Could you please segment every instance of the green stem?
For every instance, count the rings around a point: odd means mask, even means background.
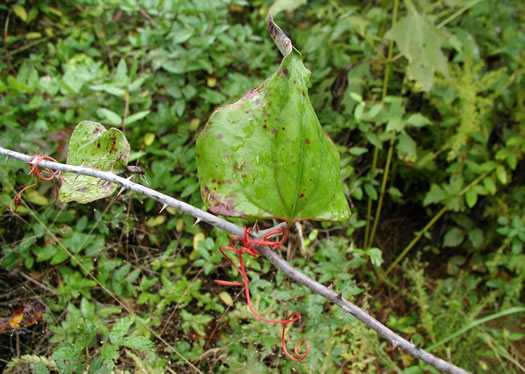
[[[434,216],[421,231],[419,231],[413,239],[405,248],[402,252],[396,259],[389,267],[386,271],[381,277],[385,279],[392,270],[406,255],[415,245],[419,240],[434,224],[444,213],[448,211],[448,207],[444,206]],[[459,193],[459,197],[463,195],[474,186],[491,173],[493,170],[488,171],[479,176],[474,180]]]
[[[368,200],[367,213],[366,219],[365,238],[363,246],[364,246],[365,250],[369,248],[367,246],[370,230],[371,215],[372,207],[372,200],[369,196]],[[375,176],[376,169],[379,150],[377,147],[374,150],[373,158],[370,173],[370,177],[373,179]]]
[[[370,239],[366,248],[368,248],[372,245],[376,231],[378,223],[386,188],[390,166],[392,158],[394,141],[395,141],[395,137],[393,137],[390,142],[389,150],[388,151],[386,163],[381,186],[380,194],[377,207],[371,232]]]
[[[464,333],[471,329],[480,325],[484,323],[510,314],[517,313],[525,313],[525,307],[512,307],[512,308],[485,317],[474,321],[470,323],[461,329],[455,332],[446,338],[434,344],[425,350],[429,352],[442,345]]]
[[[482,0],[473,0],[447,18],[436,26],[439,30],[440,29],[453,20],[466,11],[474,6]]]
[[[370,237],[369,236],[372,201],[370,197],[368,201],[367,224],[365,234],[365,245],[364,243],[365,250],[369,248],[373,241],[379,218],[385,189],[388,178],[389,170],[393,149],[394,141],[391,139],[382,181],[381,193],[379,199],[372,230]],[[383,84],[381,104],[383,104],[388,92],[388,88],[391,69],[391,63],[394,45],[394,41],[390,40],[389,46]],[[392,27],[396,25],[399,6],[399,0],[395,0],[393,8]],[[378,149],[374,149],[374,161],[377,162]],[[373,170],[375,173],[375,165],[373,165]]]

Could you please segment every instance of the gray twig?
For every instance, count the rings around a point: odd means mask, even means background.
[[[338,305],[346,312],[350,313],[370,328],[374,330],[395,347],[399,347],[415,357],[444,372],[454,374],[465,374],[469,372],[443,360],[417,347],[382,324],[360,308],[346,300],[339,294],[317,282],[293,267],[268,247],[262,245],[259,250],[278,268],[295,281],[307,287],[311,290]],[[38,165],[45,168],[95,177],[107,181],[120,184],[127,189],[146,196],[190,215],[232,234],[240,236],[244,234],[243,228],[214,215],[203,211],[191,205],[121,177],[113,173],[82,167],[41,160]],[[31,156],[6,149],[0,146],[0,154],[29,163]],[[255,236],[259,238],[274,229],[284,225],[280,224],[273,228],[259,232]]]

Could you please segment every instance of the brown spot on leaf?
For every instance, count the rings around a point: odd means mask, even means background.
[[[235,208],[233,199],[225,199],[218,195],[211,193],[206,196],[205,202],[209,205],[209,209],[212,213],[227,216],[240,216],[239,212],[237,212]]]
[[[244,168],[244,163],[240,163],[237,161],[235,161],[232,166],[235,171],[242,171]]]
[[[276,135],[277,134],[277,130],[276,129],[272,129],[271,133],[272,131],[272,134]]]
[[[288,69],[284,69],[283,72],[286,76],[289,74]]]
[[[301,193],[299,196],[299,198],[303,198],[304,197],[304,193]]]
[[[76,190],[78,191],[76,192],[84,193],[88,191],[89,189],[89,187],[84,187]]]
[[[224,183],[228,184],[232,184],[232,181],[229,179],[228,179],[224,181],[226,182]]]
[[[306,144],[310,144],[310,140],[308,137],[305,141]]]

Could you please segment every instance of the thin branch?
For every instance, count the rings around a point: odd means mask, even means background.
[[[464,374],[468,372],[433,355],[421,349],[395,333],[355,305],[346,300],[340,295],[312,279],[293,267],[268,247],[261,246],[260,251],[278,268],[295,281],[307,287],[311,290],[338,305],[346,312],[350,313],[370,328],[378,333],[395,347],[399,347],[415,357],[444,372],[454,374]],[[112,173],[76,166],[57,163],[41,160],[38,165],[45,168],[95,177],[110,182],[117,183],[130,190],[146,196],[181,211],[221,229],[235,235],[242,236],[244,232],[243,228],[225,220],[149,188],[133,182]],[[0,154],[29,163],[31,156],[8,150],[0,146]],[[264,232],[259,232],[258,238]],[[264,230],[265,234],[269,230]]]

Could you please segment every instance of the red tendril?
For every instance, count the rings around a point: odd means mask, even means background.
[[[42,160],[49,160],[54,162],[58,162],[55,159],[47,155],[37,154],[32,157],[29,162],[30,172],[27,174],[33,174],[36,178],[36,182],[33,184],[25,187],[19,192],[15,196],[12,200],[10,205],[10,209],[13,213],[17,210],[21,196],[23,192],[38,185],[40,179],[46,181],[50,181],[57,177],[60,173],[60,171],[53,171],[47,168],[43,169],[50,176],[43,176],[38,168],[39,162]],[[13,210],[13,203],[15,203],[15,206]]]
[[[215,280],[215,283],[227,286],[244,286],[248,306],[254,315],[259,319],[266,322],[283,325],[281,341],[282,347],[287,357],[294,361],[301,361],[305,359],[309,352],[310,344],[307,339],[303,339],[296,343],[294,347],[294,352],[297,357],[292,356],[286,349],[285,340],[285,329],[288,324],[298,321],[301,317],[300,313],[296,312],[292,313],[286,320],[273,320],[262,317],[256,312],[251,302],[249,287],[249,280],[246,271],[243,259],[243,254],[246,253],[255,258],[262,253],[255,248],[256,245],[265,245],[275,250],[287,239],[287,231],[280,228],[272,231],[265,235],[262,241],[258,240],[252,240],[250,233],[253,229],[244,227],[244,237],[234,236],[230,237],[230,247],[223,246],[218,249],[227,260],[240,274],[244,282],[235,282],[219,280]],[[239,262],[238,267],[224,251],[231,251],[237,253]],[[282,234],[281,240],[275,242],[268,239],[278,234]],[[306,349],[304,353],[299,353],[299,347],[302,343],[306,343]],[[239,240],[243,246],[239,249],[236,248],[233,242]]]

